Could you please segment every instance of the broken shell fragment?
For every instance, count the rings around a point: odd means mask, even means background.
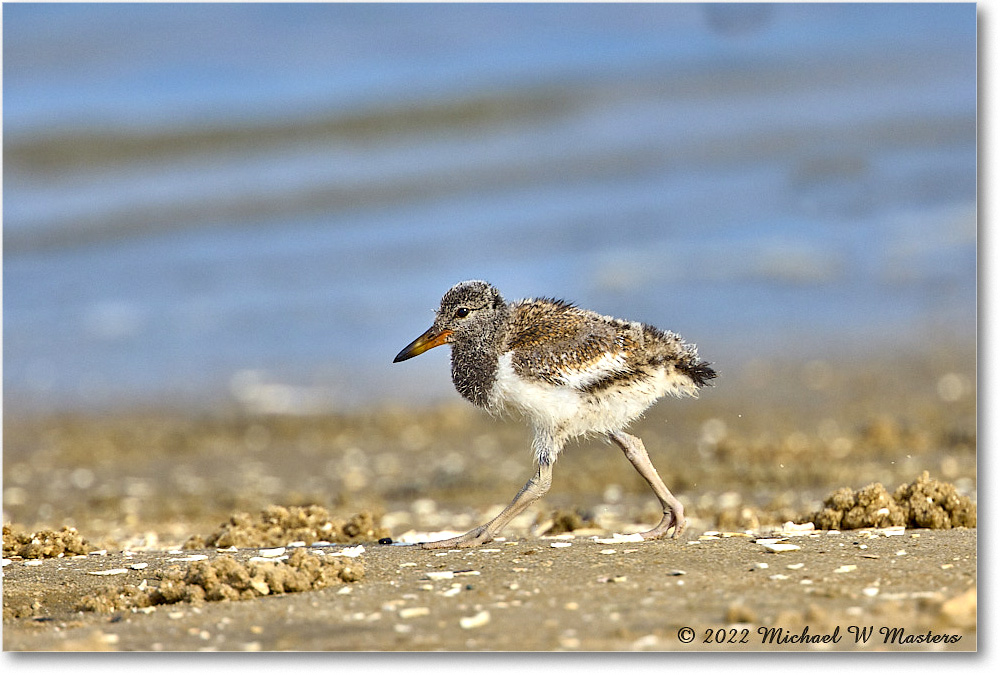
[[[800,550],[800,546],[788,543],[757,540],[757,543],[767,550],[774,553],[787,552],[796,550]]]
[[[468,617],[462,617],[459,621],[460,626],[464,629],[470,629],[480,627],[488,623],[491,619],[489,611],[483,610],[475,615]]]

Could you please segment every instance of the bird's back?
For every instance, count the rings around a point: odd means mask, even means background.
[[[519,375],[556,385],[566,385],[592,392],[648,374],[651,368],[672,367],[681,375],[687,377],[694,388],[704,385],[716,375],[708,364],[700,361],[695,346],[684,343],[678,335],[643,323],[614,318],[579,308],[563,301],[544,298],[523,300],[512,304],[511,330],[505,349],[513,352],[513,364]]]
[[[664,394],[693,395],[716,374],[707,363],[699,361],[695,348],[683,342],[678,335],[639,322],[617,319],[579,308],[562,301],[544,298],[524,300],[511,304],[510,332],[501,351],[500,372],[495,393],[499,404],[513,405],[533,419],[536,428],[567,437],[622,428]]]

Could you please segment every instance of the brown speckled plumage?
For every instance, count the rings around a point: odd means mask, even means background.
[[[456,284],[444,296],[432,327],[400,352],[395,361],[406,360],[442,343],[452,345],[452,378],[458,392],[473,403],[491,411],[516,409],[532,422],[538,472],[507,509],[489,523],[453,540],[428,543],[428,547],[476,545],[490,540],[507,522],[548,489],[551,467],[566,441],[576,436],[601,432],[618,445],[654,490],[664,507],[664,518],[658,526],[643,535],[649,538],[661,537],[673,526],[675,538],[684,527],[683,509],[656,474],[640,440],[624,432],[624,428],[663,395],[693,395],[717,375],[712,367],[698,357],[697,350],[677,335],[646,324],[604,316],[560,300],[542,298],[506,303],[497,289],[484,281],[469,281]]]
[[[585,370],[610,354],[621,354],[628,366],[580,389],[588,393],[596,393],[616,385],[626,385],[649,374],[649,369],[669,365],[691,378],[696,386],[702,386],[716,375],[707,363],[699,361],[694,346],[685,344],[677,334],[660,330],[650,325],[616,319],[578,308],[564,301],[543,298],[518,301],[512,305],[511,332],[506,344],[500,347],[500,351],[513,350],[515,370],[521,377],[538,379],[553,384],[560,384],[562,375],[572,370]]]

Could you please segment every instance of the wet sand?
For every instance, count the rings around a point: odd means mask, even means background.
[[[5,572],[5,591],[11,602],[38,597],[32,616],[5,623],[4,637],[7,650],[648,650],[975,650],[976,531],[961,529],[869,538],[850,532],[791,538],[800,549],[775,554],[746,537],[685,541],[602,543],[588,538],[511,540],[469,551],[430,552],[402,546],[365,546],[363,579],[316,591],[264,597],[249,601],[163,604],[146,611],[69,612],[79,596],[113,582],[86,572],[148,563],[148,567],[123,574],[134,584],[187,555],[142,552],[125,559],[117,554],[45,561],[39,566],[10,565]],[[804,634],[827,642],[794,642]],[[244,561],[257,551],[242,551],[234,556]],[[851,629],[872,630],[865,640]]]
[[[835,491],[881,483],[889,493],[926,473],[976,502],[976,386],[974,353],[946,350],[790,363],[755,361],[730,371],[698,400],[660,402],[635,426],[665,481],[684,504],[690,523],[680,539],[653,542],[609,541],[614,533],[633,533],[658,521],[657,501],[619,453],[598,439],[571,445],[555,466],[552,491],[531,511],[514,522],[503,539],[478,550],[437,552],[377,543],[379,538],[473,527],[496,513],[531,473],[528,431],[516,420],[495,420],[458,401],[426,408],[382,407],[349,414],[267,417],[238,411],[128,411],[112,415],[4,416],[4,521],[13,533],[75,527],[88,553],[69,548],[58,558],[4,552],[4,649],[9,650],[815,650],[972,650],[976,648],[977,529],[965,527],[782,532],[782,523],[810,521]],[[168,576],[226,557],[226,570],[287,563],[250,560],[296,552],[302,557],[353,562],[353,574],[297,587],[217,602],[189,595],[174,603],[81,609],[82,597],[118,593],[124,585],[157,589]],[[224,523],[254,524],[271,504],[286,509],[275,532],[227,540],[215,538]],[[327,546],[308,522],[292,529],[294,507],[315,505],[319,526],[351,532]],[[333,555],[360,545],[365,549],[355,558]]]

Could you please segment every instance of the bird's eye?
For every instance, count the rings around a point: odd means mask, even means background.
[[[463,318],[467,317],[470,312],[469,308],[461,307],[456,310],[455,314],[456,318]]]

